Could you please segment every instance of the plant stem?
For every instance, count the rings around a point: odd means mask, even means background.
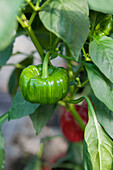
[[[29,20],[29,26],[31,26],[37,13],[38,12],[34,11],[33,12]]]
[[[39,6],[39,1],[41,0],[37,0],[36,5],[37,6]]]
[[[0,129],[1,127],[4,122],[8,117],[8,112],[6,113],[1,116],[0,117]]]
[[[32,2],[30,0],[26,0],[26,1],[31,7],[35,12],[42,10],[51,0],[48,0],[44,3],[43,4],[40,8],[39,5],[39,0],[37,0],[36,6],[34,6]]]
[[[1,116],[0,117],[0,121],[1,121],[6,118],[8,117],[8,112],[7,112]]]
[[[44,143],[41,143],[40,149],[38,153],[37,154],[38,158],[41,158],[43,153],[44,147]]]
[[[22,21],[20,17],[16,16],[17,21],[20,23],[23,28],[25,28],[29,25],[24,24],[26,23]]]
[[[40,8],[41,11],[51,0],[46,0],[46,2],[42,4],[42,6]]]
[[[65,102],[63,100],[59,100],[61,101],[58,101],[58,104],[62,106],[66,106]]]
[[[23,13],[22,16],[23,20],[19,17],[17,15],[16,19],[17,17],[17,20],[27,32],[31,39],[39,54],[42,60],[43,60],[44,54],[44,52],[39,42],[32,29],[31,25],[29,25],[29,23],[25,15]]]
[[[83,86],[89,82],[89,80],[88,79],[86,80],[81,84],[80,88],[85,87]]]
[[[76,104],[80,102],[85,99],[87,103],[88,107],[88,115],[90,118],[91,114],[95,119],[96,114],[95,116],[95,112],[92,104],[89,98],[90,97],[84,96],[82,97],[78,98],[80,99],[72,100],[64,100],[68,105],[68,103],[75,104]]]
[[[90,97],[84,96],[82,97],[86,100],[88,107],[88,112],[89,120],[92,115],[94,119],[95,120],[97,121],[94,108],[92,103],[90,99],[88,98]]]
[[[72,81],[74,76],[72,67],[71,62],[71,60],[67,59],[68,67],[69,80]],[[69,49],[65,43],[66,55],[70,57],[71,57],[71,55]],[[70,99],[73,94],[74,89],[74,85],[70,86]]]
[[[68,72],[70,81],[74,80],[73,79],[73,72],[71,62],[71,60],[67,60],[68,64]],[[70,96],[72,96],[74,89],[74,85],[70,86]]]
[[[82,47],[83,55],[85,57],[85,61],[91,61],[91,60],[86,53],[84,47]]]
[[[54,52],[54,54],[56,54],[61,57],[67,59],[75,61],[75,59],[71,57],[67,56],[65,56],[57,52]]]
[[[76,110],[74,105],[72,104],[68,104],[68,107],[72,114],[75,119],[78,123],[84,132],[85,128],[85,123],[84,125],[83,121]]]
[[[55,48],[56,48],[59,42],[59,38],[57,37],[52,47],[51,53],[53,53]]]
[[[69,100],[69,98],[68,98],[64,100],[63,100],[66,104],[70,103],[73,104],[77,104],[83,101],[84,99],[84,97],[80,97],[79,99],[73,100]]]
[[[80,169],[79,166],[72,163],[54,163],[53,165],[49,165],[53,168],[52,169],[56,168],[55,169],[58,167],[59,167],[58,170],[59,168],[62,169],[60,168],[64,169],[68,169],[66,168],[70,169],[74,169],[72,170],[79,169]],[[70,158],[70,157],[69,156],[69,158]]]
[[[29,55],[26,53],[18,51],[14,53],[12,53],[11,57],[13,57],[17,55],[23,55],[28,57],[29,56],[33,55],[36,51],[35,49],[35,51],[31,51],[31,53]]]
[[[6,63],[8,64],[2,65],[5,66],[13,66],[20,69],[24,69],[26,67],[24,65],[20,64]]]
[[[35,6],[32,4],[33,3],[26,0],[27,2],[31,7],[35,12]]]
[[[34,11],[36,11],[40,10],[39,4],[38,0],[36,6],[34,6],[32,2],[30,0],[26,0],[26,1],[31,7]]]
[[[79,65],[81,66],[78,66],[77,70],[74,74],[74,77],[76,77],[80,72],[83,68],[83,64]]]
[[[23,55],[27,56],[28,54],[27,53],[23,53],[23,52],[18,51],[14,53],[12,53],[11,57],[15,56],[16,55]]]
[[[86,62],[87,60],[87,55],[83,46],[82,49]]]
[[[67,107],[72,114],[75,119],[83,130],[84,132],[85,126],[81,118],[76,110],[74,105],[72,104],[67,104]],[[69,75],[70,81],[72,81],[74,76],[72,68],[71,61],[70,60],[66,60],[68,61],[68,65]],[[74,86],[71,86],[70,89],[70,94],[69,99],[73,99],[74,95]],[[70,54],[68,47],[65,45],[66,51],[66,55],[71,57]]]
[[[50,53],[50,51],[48,52],[47,53],[44,59],[42,71],[42,77],[40,78],[44,79],[48,77],[49,76],[48,69],[48,65]]]
[[[76,87],[73,93],[73,97],[74,95],[79,89],[80,88],[85,87],[83,86],[89,82],[88,78],[87,80],[84,81],[81,85]]]
[[[42,141],[43,143],[47,141],[51,140],[58,137],[65,137],[61,134],[58,135],[46,137],[41,139],[41,143]]]
[[[30,37],[32,41],[40,55],[43,61],[44,53],[44,52],[37,39],[30,25],[28,28],[27,26],[27,30],[28,34]]]

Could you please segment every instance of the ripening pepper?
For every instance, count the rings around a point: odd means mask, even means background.
[[[84,138],[84,133],[82,129],[73,116],[72,116],[71,112],[67,111],[64,107],[60,122],[60,125],[62,132],[68,141],[73,142],[79,142],[83,140]],[[75,104],[75,108],[79,115],[82,119],[85,125],[88,123],[88,109],[87,102],[84,100],[82,104],[83,105],[78,106],[80,105]]]
[[[67,95],[68,91],[68,75],[66,69],[65,69],[62,67],[57,67],[51,66],[53,65],[48,66],[48,62],[49,58],[47,54],[44,59],[44,63],[37,66],[31,65],[24,69],[21,74],[20,77],[20,82],[19,80],[20,88],[21,92],[24,99],[32,103],[49,104],[53,104],[64,98]]]

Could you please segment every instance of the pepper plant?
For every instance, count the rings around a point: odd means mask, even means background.
[[[15,68],[10,77],[8,85],[10,95],[12,96],[12,105],[8,112],[3,114],[0,118],[0,170],[3,170],[5,162],[4,141],[1,129],[2,125],[6,119],[11,120],[18,119],[24,116],[29,116],[33,124],[36,131],[37,136],[47,123],[52,116],[56,107],[61,105],[65,108],[65,112],[70,113],[72,122],[76,121],[74,129],[79,128],[78,132],[82,133],[82,138],[74,141],[70,141],[71,146],[70,152],[81,150],[78,142],[82,141],[83,149],[81,159],[81,163],[77,163],[77,154],[70,159],[70,164],[66,165],[71,169],[96,170],[113,170],[113,15],[113,0],[94,0],[32,0],[0,0],[0,68],[10,65],[7,63],[8,59],[15,54],[12,53],[15,39],[19,37],[20,35],[29,36],[37,51],[33,51],[24,60],[17,64],[13,65]],[[43,146],[40,152],[31,163],[27,164],[25,169],[41,169],[41,157]],[[88,109],[88,120],[84,120],[77,108],[82,106],[76,104],[83,102],[84,99],[87,103]],[[67,64],[66,69],[61,67],[56,67],[51,64],[51,60],[58,57],[58,56],[63,58]],[[65,119],[62,118],[61,127],[65,136],[64,130],[65,132],[76,136],[76,130],[72,132],[71,123],[66,125]],[[36,52],[39,54],[42,64],[37,66],[33,65],[34,53]],[[63,160],[55,165],[50,165],[51,170],[56,166],[65,168]],[[86,114],[83,108],[81,109],[82,115]],[[15,55],[22,54],[19,50]],[[65,156],[64,160],[68,160]]]

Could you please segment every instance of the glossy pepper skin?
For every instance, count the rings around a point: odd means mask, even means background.
[[[113,19],[112,15],[108,14],[107,14],[96,27],[95,30],[96,35],[101,36],[108,36],[112,33],[113,29]]]
[[[68,75],[66,69],[65,69],[62,67],[56,67],[52,66],[52,65],[48,67],[48,74],[46,77],[42,77],[43,64],[42,66],[42,64],[37,66],[31,65],[29,66],[23,70],[20,76],[20,89],[24,99],[32,103],[49,104],[53,104],[64,98],[67,95],[68,91]]]

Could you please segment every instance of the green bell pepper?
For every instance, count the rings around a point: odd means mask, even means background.
[[[66,69],[62,67],[57,67],[51,66],[53,65],[48,66],[49,54],[47,54],[44,59],[44,63],[37,66],[33,65],[28,66],[28,67],[23,70],[20,76],[20,82],[19,80],[20,88],[21,92],[24,99],[32,103],[49,104],[53,104],[64,98],[67,95],[68,91],[68,75]]]
[[[112,15],[108,14],[106,15],[105,16],[101,21],[96,27],[95,30],[95,34],[99,36],[109,36],[113,31],[113,19]]]

